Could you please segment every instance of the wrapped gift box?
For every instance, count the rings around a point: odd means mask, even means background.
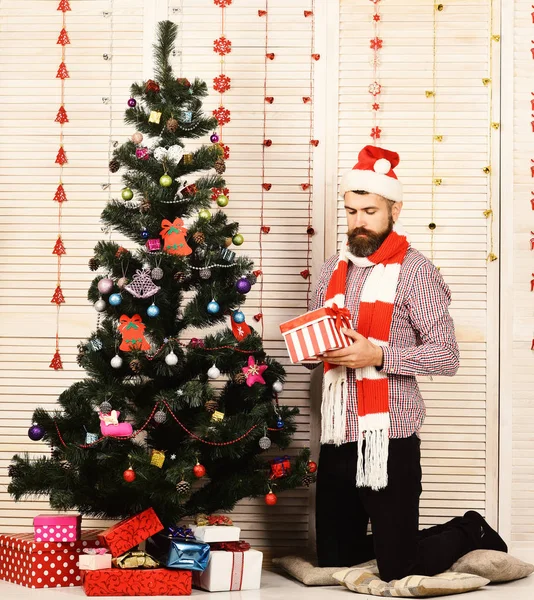
[[[108,529],[102,532],[99,536],[101,543],[109,549],[113,557],[119,556],[163,529],[163,526],[152,507],[140,513],[117,523]]]
[[[96,538],[100,530],[84,530],[79,541],[71,542],[35,542],[33,533],[0,535],[0,578],[29,588],[69,587],[81,585],[81,577],[78,565],[79,558],[83,548],[96,548],[100,546],[100,541]]]
[[[191,529],[196,539],[206,543],[239,541],[241,528],[234,526],[219,525],[217,526],[201,526],[191,525]]]
[[[111,554],[107,552],[103,553],[91,552],[87,554],[85,553],[80,554],[79,559],[79,569],[83,571],[84,570],[92,570],[109,569],[112,567],[111,560]]]
[[[196,571],[204,570],[208,562],[210,551],[210,545],[194,539],[186,539],[161,533],[147,540],[146,549],[147,553],[154,557],[169,568]]]
[[[192,584],[191,572],[186,570],[152,569],[147,570],[139,569],[124,569],[113,568],[104,570],[82,571],[82,585],[87,596],[169,596],[190,595]]]
[[[212,550],[207,568],[202,572],[194,572],[193,577],[193,582],[195,586],[211,592],[220,591],[230,591],[260,589],[263,553],[256,550],[251,549],[246,551],[222,551]]]
[[[287,347],[292,364],[317,358],[318,355],[330,350],[335,350],[350,346],[353,341],[340,332],[341,327],[352,328],[350,313],[347,309],[342,309],[324,307],[307,313],[281,324],[280,329]]]
[[[81,515],[38,515],[33,519],[34,531],[34,538],[36,542],[46,541],[59,542],[69,542],[79,540],[81,533]]]

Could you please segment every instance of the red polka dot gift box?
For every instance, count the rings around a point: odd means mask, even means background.
[[[97,537],[101,530],[84,530],[81,535],[81,539],[70,542],[35,542],[34,533],[12,534],[6,534],[0,535],[0,579],[15,583],[26,587],[34,588],[71,587],[81,585],[81,576],[78,564],[80,554],[84,548],[94,548],[102,546]]]
[[[65,542],[69,542],[79,540],[81,535],[81,515],[38,515],[34,517],[34,539],[38,542],[42,541]]]

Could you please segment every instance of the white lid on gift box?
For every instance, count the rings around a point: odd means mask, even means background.
[[[217,526],[200,526],[192,525],[190,526],[197,540],[207,543],[216,542],[226,542],[239,541],[240,537],[240,528],[235,526],[215,525]]]

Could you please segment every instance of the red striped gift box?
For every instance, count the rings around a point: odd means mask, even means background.
[[[341,333],[340,329],[344,327],[351,328],[350,313],[345,309],[324,307],[307,313],[281,324],[280,329],[284,338],[292,363],[296,363],[317,358],[318,355],[330,350],[335,350],[346,347],[352,344],[352,340]]]

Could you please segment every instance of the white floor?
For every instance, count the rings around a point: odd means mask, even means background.
[[[254,590],[238,592],[216,592],[216,600],[277,600],[291,597],[291,600],[322,600],[326,599],[337,600],[350,600],[351,596],[355,600],[365,600],[377,597],[353,594],[341,586],[325,587],[307,587],[296,581],[276,573],[264,571],[262,578],[262,586],[260,590]],[[0,600],[66,600],[87,598],[81,588],[28,589],[8,582],[0,581]],[[487,586],[477,591],[462,595],[461,599],[472,600],[534,600],[534,574],[528,578],[511,583]],[[207,597],[210,593],[193,589],[192,596],[198,597],[203,596]],[[165,595],[152,598],[170,598]]]

